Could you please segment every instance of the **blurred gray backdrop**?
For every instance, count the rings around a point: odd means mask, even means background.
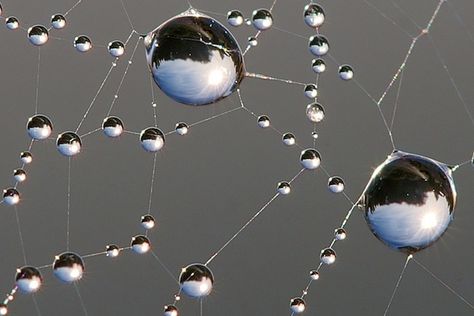
[[[171,135],[158,157],[152,211],[157,220],[157,228],[151,232],[153,250],[177,277],[181,267],[193,262],[204,262],[274,195],[277,182],[291,179],[300,169],[298,147],[286,148],[272,129],[259,129],[254,118],[242,110],[192,128],[186,137]],[[214,291],[204,302],[203,315],[289,315],[289,298],[300,295],[309,278],[308,272],[318,264],[319,251],[327,246],[350,206],[343,196],[331,194],[326,188],[327,176],[320,170],[304,173],[293,183],[291,195],[280,197],[210,264],[216,279]],[[393,132],[397,148],[454,164],[470,159],[474,145],[472,124],[432,43],[436,45],[467,107],[474,112],[474,63],[474,3],[470,0],[451,0],[443,5],[428,37],[421,37],[406,65]],[[138,222],[148,206],[153,156],[141,149],[137,136],[126,134],[112,141],[99,132],[83,139],[83,152],[73,159],[71,175],[71,249],[83,255],[102,251],[109,242],[127,246],[132,236],[144,232]],[[63,131],[75,129],[113,61],[104,48],[110,40],[125,40],[131,29],[119,1],[84,1],[69,14],[67,29],[51,32],[52,39],[41,50],[39,110],[54,121],[54,136]],[[424,28],[437,5],[438,0],[347,1],[321,1],[328,19],[320,31],[330,39],[332,55],[340,62],[353,65],[357,80],[378,99],[404,58],[412,37],[421,32],[397,6]],[[337,64],[326,58],[328,67],[319,82],[320,101],[326,109],[326,120],[317,126],[316,148],[322,153],[324,167],[332,174],[344,177],[347,193],[355,201],[375,168],[392,150],[386,131],[374,103],[352,82],[342,82],[337,75]],[[321,279],[313,285],[307,299],[307,315],[382,315],[405,259],[403,255],[389,250],[371,235],[360,212],[355,212],[347,226],[348,239],[336,244],[337,263],[321,271]],[[79,285],[89,315],[161,315],[163,305],[171,303],[178,286],[153,257],[125,252],[115,260],[102,256],[86,259],[86,272]],[[27,167],[28,180],[19,186],[23,199],[18,208],[29,264],[39,266],[51,263],[55,255],[65,250],[66,227],[67,159],[58,154],[53,139],[33,144],[34,162]],[[27,118],[34,114],[37,49],[28,43],[24,30],[11,31],[0,27],[1,106],[0,175],[4,188],[12,184],[12,171],[19,166],[19,155],[30,143],[25,128]],[[291,34],[308,37],[315,33],[304,24],[302,14],[306,0],[279,0],[274,9],[275,28],[261,34],[258,46],[247,54],[245,60],[248,71],[310,83],[315,81],[306,39]],[[441,240],[415,257],[446,283],[472,302],[474,297],[473,206],[474,171],[469,164],[454,173],[459,195],[455,220]],[[300,146],[311,147],[313,126],[304,115],[307,102],[301,87],[247,78],[241,86],[244,103],[257,114],[268,114],[275,128],[294,133]],[[419,267],[410,262],[389,315],[471,315],[473,310]],[[138,131],[153,124],[149,76],[141,43],[112,113],[122,118],[128,130]],[[169,132],[179,120],[192,123],[239,106],[235,95],[217,104],[198,108],[176,104],[156,88],[159,128]],[[1,206],[0,290],[5,294],[12,288],[15,269],[23,263],[13,207]],[[124,1],[137,32],[147,32],[189,7],[186,1],[134,0]],[[43,289],[36,295],[42,315],[84,315],[73,286],[60,284],[46,268]],[[3,1],[4,17],[16,15],[25,29],[36,23],[48,25],[51,14],[64,12],[74,4],[75,0]],[[99,127],[113,98],[137,37],[131,39],[127,55],[121,58],[82,127],[81,134]],[[213,16],[225,23],[225,11],[238,8],[248,17],[255,8],[269,7],[272,1],[191,0],[194,8],[216,12]],[[10,307],[10,315],[37,315],[31,297],[19,294]],[[90,36],[95,46],[88,54],[77,53],[72,46],[73,37],[83,34]],[[184,297],[180,303],[181,315],[199,315],[199,303]],[[398,89],[398,80],[382,104],[383,112],[390,118]],[[232,30],[243,48],[255,30],[247,25]]]

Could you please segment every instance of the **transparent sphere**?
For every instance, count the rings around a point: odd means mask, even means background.
[[[61,14],[56,14],[51,17],[51,26],[55,29],[63,29],[66,25],[66,21],[65,17]]]
[[[335,239],[339,241],[346,239],[347,235],[347,234],[344,228],[339,228],[335,230]]]
[[[84,35],[80,35],[82,36],[77,36],[74,40],[74,45],[75,49],[79,52],[88,52],[92,47],[92,43],[89,37],[88,37]]]
[[[106,256],[112,258],[113,258],[117,257],[120,253],[120,249],[117,245],[113,244],[106,246]]]
[[[103,121],[102,128],[105,135],[109,137],[114,138],[120,136],[123,132],[124,128],[124,124],[120,118],[113,116],[112,116],[105,118]]]
[[[154,228],[155,224],[155,220],[153,216],[148,214],[141,217],[141,223],[142,227],[148,230]]]
[[[278,193],[282,194],[283,195],[287,195],[291,193],[291,188],[290,183],[286,182],[287,181],[283,181],[278,183],[277,188]]]
[[[165,94],[179,103],[191,105],[202,105],[214,103],[232,94],[238,87],[244,76],[245,72],[242,54],[239,45],[231,33],[218,21],[192,9],[170,19],[148,34],[145,39],[145,44],[148,64],[150,68],[155,82]]]
[[[254,10],[252,14],[252,24],[257,30],[262,31],[269,29],[273,24],[273,17],[270,11],[266,9],[257,9],[259,10]]]
[[[290,304],[290,308],[291,312],[295,314],[299,314],[304,312],[306,306],[305,301],[301,298],[297,297],[299,298],[295,298],[291,299]]]
[[[213,287],[214,279],[213,275],[210,269],[204,265],[200,264],[192,264],[182,269],[179,279],[179,282],[181,287],[181,291],[191,298],[202,298],[209,295],[211,292]]]
[[[36,46],[41,46],[45,44],[48,40],[49,36],[48,31],[44,26],[40,25],[36,25],[31,27],[28,29],[28,38],[31,44],[35,45]]]
[[[178,308],[176,306],[172,305],[168,305],[164,307],[164,316],[178,316],[179,314]]]
[[[318,280],[320,277],[319,272],[315,270],[311,270],[310,273],[310,278],[313,280]]]
[[[39,290],[42,284],[42,277],[39,270],[34,267],[26,266],[16,270],[17,272],[15,278],[16,285],[20,290],[22,292],[28,294],[36,292]]]
[[[324,22],[325,18],[325,14],[323,8],[320,6],[314,3],[309,3],[311,4],[306,5],[304,9],[304,21],[309,27],[314,28],[320,27]]]
[[[305,86],[304,92],[306,97],[310,99],[314,99],[317,97],[318,93],[317,86],[314,84],[309,84]]]
[[[322,35],[315,35],[310,37],[309,42],[309,49],[312,54],[318,57],[319,57],[323,56],[327,54],[329,50],[329,43],[326,37]]]
[[[3,191],[3,200],[6,204],[11,205],[15,205],[19,203],[20,201],[20,195],[18,191],[14,188],[8,188],[4,190]]]
[[[306,107],[306,115],[308,119],[312,122],[317,123],[321,122],[324,118],[325,117],[325,113],[324,109],[321,104],[315,102],[310,104]]]
[[[47,117],[43,115],[36,115],[29,118],[27,122],[27,131],[30,137],[35,140],[43,140],[48,138],[52,134],[53,126],[51,120]]]
[[[319,153],[319,152],[314,149],[307,149],[302,151],[300,157],[300,161],[303,167],[306,169],[310,170],[315,169],[319,167],[321,162],[321,157]]]
[[[253,47],[256,47],[258,45],[258,41],[256,37],[249,37],[248,40],[248,44]]]
[[[144,129],[140,134],[140,141],[142,146],[146,151],[151,152],[156,152],[162,149],[165,143],[165,139],[164,135],[161,130],[155,127],[151,127]]]
[[[257,118],[257,120],[258,126],[262,128],[266,128],[270,126],[270,121],[269,117],[265,115],[262,115]]]
[[[411,254],[428,247],[438,240],[447,229],[453,218],[453,214],[456,201],[456,192],[451,170],[444,164],[423,156],[395,151],[375,170],[364,192],[361,204],[365,214],[366,221],[373,234],[390,248]]]
[[[326,64],[325,64],[324,60],[320,59],[313,59],[312,62],[312,69],[315,73],[319,74],[325,72],[326,68]]]
[[[285,133],[282,137],[282,139],[283,143],[287,146],[292,146],[296,144],[296,137],[291,133]]]
[[[0,315],[7,315],[8,313],[8,308],[6,304],[2,303],[0,303]]]
[[[344,65],[340,66],[338,71],[339,75],[339,77],[343,80],[347,80],[345,81],[352,79],[354,75],[353,68],[349,65]]]
[[[136,235],[138,236],[133,237],[131,243],[131,247],[134,252],[138,254],[144,254],[148,252],[151,248],[151,245],[149,240],[146,236],[140,235]]]
[[[337,176],[332,176],[334,177],[330,177],[328,181],[328,189],[333,193],[338,193],[343,192],[345,186],[344,181],[341,177]]]
[[[107,47],[109,54],[114,57],[118,57],[122,56],[125,52],[125,45],[120,41],[113,41],[109,43]]]
[[[76,155],[80,153],[82,144],[80,137],[76,134],[76,133],[68,131],[70,132],[65,132],[58,135],[56,143],[58,151],[63,155],[69,157],[75,156]]]
[[[22,169],[15,169],[13,173],[14,173],[14,177],[15,181],[20,182],[22,182],[26,180],[27,174],[26,176],[26,171]]]
[[[240,11],[236,10],[232,10],[227,13],[227,22],[232,26],[236,27],[241,25],[244,23],[244,19],[243,15]]]
[[[322,250],[320,256],[320,260],[323,264],[330,265],[334,263],[336,259],[336,252],[331,248],[327,248]]]
[[[311,134],[312,138],[316,140],[317,138],[318,140],[319,136],[317,132],[315,131],[314,130]]]
[[[70,252],[66,252],[55,257],[53,265],[53,272],[56,277],[60,280],[67,283],[71,283],[79,280],[82,278],[85,268],[82,258],[78,255],[74,253]]]
[[[189,127],[186,123],[182,122],[181,122],[176,124],[175,129],[178,134],[182,136],[187,134],[189,130]]]
[[[17,18],[12,16],[10,17],[8,17],[5,21],[7,29],[14,30],[19,28],[19,22]]]
[[[21,152],[20,155],[20,160],[25,164],[30,164],[32,162],[33,158],[32,154],[29,152]]]

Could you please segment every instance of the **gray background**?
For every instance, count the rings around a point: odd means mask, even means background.
[[[192,128],[186,137],[171,135],[159,156],[152,211],[159,225],[151,234],[153,249],[175,275],[187,264],[207,259],[274,194],[277,181],[291,179],[300,169],[298,147],[286,148],[275,131],[258,129],[255,119],[242,110]],[[214,293],[204,301],[204,315],[288,315],[289,298],[300,295],[308,280],[308,271],[317,265],[319,251],[330,243],[334,228],[339,226],[350,205],[341,195],[330,194],[326,188],[327,177],[320,171],[303,173],[293,184],[292,195],[280,197],[211,264],[216,279]],[[71,249],[83,255],[100,251],[109,243],[128,245],[132,236],[142,231],[138,220],[147,210],[153,155],[143,152],[135,135],[125,135],[113,141],[99,132],[83,139],[83,152],[72,161],[71,222]],[[55,134],[75,128],[113,61],[102,46],[114,39],[125,40],[131,29],[118,1],[103,1],[83,1],[68,17],[68,28],[51,34],[65,40],[51,40],[42,50],[39,110],[52,118]],[[397,148],[455,164],[470,159],[473,147],[473,126],[427,36],[419,40],[405,69],[394,130]],[[328,70],[320,80],[320,100],[326,109],[326,120],[316,127],[320,137],[316,144],[328,172],[345,177],[347,194],[356,200],[373,170],[392,149],[377,108],[353,82],[342,82],[337,76],[337,65],[327,59]],[[337,244],[338,263],[321,271],[321,280],[314,284],[307,298],[307,315],[382,315],[405,258],[385,247],[371,235],[360,212],[355,212],[348,225],[348,240]],[[399,27],[414,35],[420,31],[389,1],[372,1],[395,25],[362,1],[321,1],[328,18],[321,31],[329,38],[335,59],[354,66],[357,79],[374,97],[379,97],[400,64],[412,40]],[[86,272],[79,284],[89,315],[161,315],[163,305],[171,303],[178,286],[152,256],[126,252],[114,260],[102,256],[86,259]],[[18,206],[29,265],[48,265],[65,248],[67,160],[57,152],[53,139],[33,145],[34,162],[28,168],[28,180],[19,187],[24,200]],[[6,188],[12,181],[12,170],[19,166],[18,154],[30,144],[25,129],[26,119],[34,113],[37,49],[28,44],[24,30],[10,31],[2,26],[0,47],[2,127],[0,176]],[[455,219],[443,239],[415,257],[471,302],[474,296],[474,260],[472,240],[474,174],[469,164],[454,173],[459,197]],[[474,3],[470,0],[453,0],[443,6],[430,32],[470,110],[473,102]],[[303,113],[308,102],[300,87],[246,78],[241,87],[245,104],[257,114],[268,114],[277,129],[294,132],[301,147],[310,146],[312,126]],[[261,34],[258,46],[246,55],[247,70],[305,82],[314,82],[306,40],[274,29]],[[415,264],[409,265],[391,309],[390,315],[470,315],[472,310]],[[112,113],[123,119],[128,130],[138,131],[153,124],[149,78],[141,44]],[[0,288],[5,294],[12,288],[15,269],[23,263],[13,208],[1,205]],[[215,105],[197,108],[176,104],[156,89],[160,129],[171,131],[178,120],[191,123],[239,106],[235,95]],[[37,296],[42,315],[83,315],[74,287],[59,283],[48,269],[44,271],[44,286]],[[138,32],[147,32],[188,7],[185,1],[136,0],[125,3]],[[51,14],[68,10],[75,1],[3,1],[5,16],[16,15],[25,28],[35,23],[48,24]],[[279,1],[274,10],[275,26],[308,37],[314,33],[302,21],[303,0]],[[125,56],[109,79],[81,130],[81,134],[99,127],[110,104],[126,63]],[[248,15],[257,7],[270,7],[270,1],[193,0],[193,7],[223,13],[236,8]],[[395,0],[418,24],[425,26],[436,6],[437,0]],[[31,297],[20,294],[11,305],[11,315],[36,315]],[[73,37],[87,33],[96,47],[87,54],[78,54],[71,45]],[[181,315],[197,315],[199,303],[185,298],[180,302]],[[244,47],[246,38],[255,32],[250,26],[232,30]],[[388,116],[392,110],[398,85],[393,87],[382,106]],[[452,7],[460,13],[461,23]]]

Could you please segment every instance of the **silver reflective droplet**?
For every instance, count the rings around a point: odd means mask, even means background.
[[[20,159],[22,163],[26,164],[30,164],[32,162],[33,158],[32,154],[29,152],[21,152],[20,155]]]
[[[320,276],[319,272],[315,270],[311,270],[310,273],[310,278],[313,280],[317,280],[321,277]]]
[[[241,12],[237,10],[232,10],[227,13],[227,22],[232,26],[237,27],[243,24],[244,22],[244,18]]]
[[[290,304],[290,309],[292,313],[297,314],[303,313],[306,307],[305,301],[301,298],[298,297],[296,298],[291,299]]]
[[[314,84],[309,84],[305,86],[304,92],[306,97],[310,99],[314,99],[317,97],[318,93],[317,86]]]
[[[300,157],[300,161],[302,165],[305,169],[311,170],[315,169],[319,167],[321,162],[321,157],[319,153],[319,152],[314,149],[307,149],[302,151]]]
[[[347,81],[352,79],[354,75],[353,68],[349,65],[343,65],[341,66],[340,66],[338,71],[340,79]]]
[[[27,122],[27,131],[30,137],[35,140],[42,140],[46,139],[51,135],[53,128],[51,121],[47,116],[41,115],[36,115],[29,118]]]
[[[164,316],[178,316],[179,314],[178,308],[176,306],[172,305],[168,305],[164,307]]]
[[[320,261],[324,264],[329,265],[333,264],[336,260],[336,252],[331,248],[326,248],[321,251],[320,257]]]
[[[326,68],[326,63],[321,59],[313,59],[312,62],[312,69],[315,73],[319,74],[325,72]]]
[[[20,201],[20,195],[18,191],[14,188],[8,188],[4,190],[3,191],[3,200],[6,204],[11,205],[15,205],[19,203]]]
[[[259,10],[254,10],[252,14],[252,24],[257,30],[262,31],[269,29],[273,24],[273,17],[270,11],[266,9],[257,9]]]
[[[48,31],[44,26],[40,25],[36,25],[31,27],[28,29],[28,38],[31,44],[35,45],[36,46],[40,46],[45,45],[49,38],[49,34]]]
[[[25,170],[21,169],[15,169],[14,172],[14,177],[15,181],[20,182],[24,182],[26,179],[26,174]]]
[[[248,40],[248,44],[253,47],[256,47],[258,45],[258,41],[257,38],[253,37],[249,37]]]
[[[108,44],[107,48],[110,55],[117,58],[118,57],[122,56],[125,52],[125,45],[120,41],[113,41]]]
[[[329,43],[326,37],[322,35],[315,35],[310,37],[309,42],[309,49],[312,54],[318,57],[324,56],[328,53],[330,46],[329,48]]]
[[[51,17],[51,24],[54,29],[63,29],[66,25],[66,21],[65,17],[61,14],[56,14]]]
[[[92,43],[88,36],[82,35],[79,36],[77,36],[74,40],[74,46],[78,52],[88,52],[92,47]]]
[[[58,150],[61,154],[65,156],[70,157],[74,156],[80,153],[82,145],[82,142],[80,138],[76,133],[72,132],[68,131],[70,132],[65,132],[60,134],[57,138],[56,144]]]
[[[145,215],[144,214],[141,218],[141,223],[142,227],[148,230],[149,230],[155,227],[155,220],[153,216],[149,214]]]
[[[344,228],[339,228],[335,230],[335,239],[339,241],[346,239],[347,235],[347,233]]]
[[[187,134],[189,130],[189,126],[185,123],[183,122],[179,122],[181,123],[177,123],[175,127],[176,132],[180,135],[183,136]]]
[[[289,133],[285,133],[282,137],[282,139],[283,143],[287,146],[292,146],[296,144],[296,139],[294,135],[295,134]]]
[[[266,128],[270,126],[270,121],[269,117],[265,115],[262,115],[257,118],[257,120],[258,126],[262,128]]]
[[[323,8],[320,6],[314,3],[309,3],[311,4],[306,5],[304,9],[304,20],[306,24],[307,25],[312,28],[316,28],[321,26],[324,22],[325,18],[325,14]]]
[[[344,180],[341,177],[337,176],[333,176],[335,177],[330,177],[328,181],[328,189],[333,193],[339,193],[343,191],[345,186]]]
[[[113,138],[117,137],[121,135],[124,129],[123,121],[119,118],[114,116],[111,116],[104,119],[102,126],[103,131],[106,136]]]
[[[165,138],[163,132],[159,129],[155,127],[151,127],[144,129],[140,134],[140,141],[142,146],[146,151],[151,152],[157,152],[162,149],[165,144]]]
[[[278,183],[277,188],[278,193],[282,194],[283,195],[287,195],[291,193],[291,188],[290,183],[286,182],[287,181],[283,181]]]
[[[210,269],[206,266],[202,264],[192,264],[182,269],[179,279],[180,286],[183,293],[192,298],[202,298],[208,296],[211,292],[213,288],[214,277]]]
[[[53,265],[53,272],[56,277],[60,280],[66,283],[70,283],[75,282],[81,279],[83,275],[85,268],[84,263],[81,257],[74,253],[70,252],[66,252],[55,257]]]
[[[40,288],[43,280],[39,270],[36,267],[26,266],[16,270],[17,272],[15,278],[16,285],[20,290],[20,291],[24,293],[29,294],[37,292]]]
[[[112,258],[113,258],[117,257],[120,253],[120,249],[117,245],[113,244],[111,245],[106,246],[106,256]]]
[[[146,236],[140,235],[133,237],[131,243],[131,247],[134,252],[138,254],[144,254],[148,252],[151,248],[151,245],[149,240]]]
[[[309,104],[306,108],[306,115],[308,119],[312,122],[317,123],[321,122],[324,118],[325,117],[325,113],[324,109],[321,104],[317,103],[311,103],[313,104]]]
[[[19,22],[17,18],[12,16],[10,17],[9,17],[5,20],[6,26],[7,28],[11,30],[15,30],[19,28]]]

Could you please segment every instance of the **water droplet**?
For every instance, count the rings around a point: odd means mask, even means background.
[[[54,29],[63,29],[66,25],[66,20],[64,16],[60,14],[56,14],[51,17],[51,24]]]
[[[155,220],[153,216],[149,214],[148,214],[141,217],[141,223],[142,227],[148,230],[149,230],[155,227]]]
[[[34,26],[29,28],[28,31],[28,38],[31,44],[35,45],[36,46],[41,46],[45,44],[48,40],[49,36],[48,31],[44,26],[40,25],[36,25]]]
[[[185,123],[183,122],[179,122],[181,123],[177,123],[175,129],[178,134],[183,136],[187,134],[189,130],[189,126]]]
[[[304,92],[306,97],[310,99],[314,99],[317,97],[318,93],[317,86],[314,84],[309,84],[305,86]]]
[[[5,20],[6,26],[7,28],[11,30],[15,30],[19,28],[19,22],[17,18],[12,16],[10,17],[9,17]]]
[[[249,37],[248,40],[248,44],[253,47],[257,46],[258,45],[258,41],[257,38],[253,37]]]
[[[33,158],[32,154],[29,152],[21,152],[20,155],[20,159],[22,163],[26,164],[30,164],[32,162]]]
[[[344,180],[341,177],[335,176],[334,177],[330,177],[328,181],[328,189],[333,193],[339,193],[343,191],[345,186]]]
[[[325,14],[323,8],[317,4],[311,3],[307,5],[306,5],[304,9],[304,20],[306,24],[307,25],[312,28],[316,28],[321,26],[324,22],[325,18]]]
[[[277,188],[278,193],[282,194],[283,195],[287,195],[291,193],[291,187],[289,183],[285,181],[283,181],[278,183]]]
[[[162,149],[165,144],[165,138],[163,132],[159,129],[155,127],[150,127],[148,128],[143,130],[140,134],[140,141],[142,146],[146,151],[151,152],[156,152]]]
[[[211,292],[213,287],[214,279],[213,275],[211,271],[207,266],[200,264],[192,264],[184,268],[183,268],[179,278],[179,282],[181,287],[182,292],[192,298],[202,298],[208,296]]]
[[[343,65],[341,66],[340,66],[338,71],[339,73],[339,77],[343,80],[350,80],[353,78],[354,74],[352,67],[349,65]]]
[[[176,306],[172,305],[168,305],[164,307],[164,316],[178,316],[179,314],[178,308]]]
[[[318,103],[312,103],[307,106],[306,110],[306,114],[309,120],[316,123],[320,122],[324,119],[325,115],[324,108]]]
[[[321,59],[313,59],[312,62],[312,68],[315,73],[319,74],[325,72],[326,68],[326,63]]]
[[[322,250],[320,255],[320,259],[323,264],[330,265],[334,263],[336,259],[336,252],[331,248],[327,248]]]
[[[318,57],[319,57],[323,56],[327,54],[329,50],[329,43],[327,39],[327,38],[322,35],[315,35],[310,37],[309,42],[309,49],[312,54]]]
[[[109,257],[113,258],[118,256],[120,253],[120,249],[117,245],[113,244],[111,245],[106,246],[106,256]]]
[[[252,23],[255,28],[260,31],[263,31],[268,29],[272,27],[273,21],[273,17],[270,11],[266,9],[257,9],[259,10],[254,10],[252,14]]]
[[[81,279],[85,268],[82,258],[78,255],[74,253],[70,252],[66,252],[55,257],[53,265],[53,272],[56,277],[60,280],[64,282],[69,283],[75,282]]]
[[[347,235],[347,234],[344,228],[339,228],[335,230],[335,239],[339,241],[346,239]]]
[[[43,280],[39,270],[34,267],[29,266],[25,266],[17,270],[15,278],[16,286],[24,293],[28,294],[36,292],[40,289]]]
[[[111,116],[104,119],[102,126],[103,131],[106,136],[113,138],[117,137],[121,135],[124,129],[124,126],[122,120],[117,117]]]
[[[120,41],[113,41],[109,43],[107,48],[110,55],[117,58],[118,57],[122,56],[125,52],[125,45]]]
[[[290,309],[292,313],[297,314],[303,313],[306,307],[305,302],[302,298],[292,298],[290,302]]]
[[[321,162],[321,157],[319,153],[319,152],[314,149],[307,149],[302,151],[300,157],[300,161],[303,167],[310,170],[315,169],[319,167]]]
[[[317,280],[321,277],[320,276],[319,272],[315,270],[311,270],[310,273],[310,278],[313,280]]]
[[[295,136],[291,133],[285,133],[282,137],[282,139],[283,143],[287,146],[292,146],[296,144],[296,140]]]
[[[15,181],[20,182],[22,182],[26,180],[26,174],[25,170],[21,169],[15,169],[14,172],[14,177]]]
[[[236,27],[242,25],[244,22],[244,18],[241,12],[237,10],[232,10],[227,13],[227,20],[230,25]]]
[[[11,205],[15,205],[19,203],[20,199],[20,195],[18,191],[14,188],[8,188],[4,190],[3,191],[3,200],[6,204]]]
[[[82,35],[77,37],[74,40],[74,46],[78,52],[88,52],[92,47],[92,43],[88,36]]]
[[[76,133],[72,132],[68,131],[70,132],[65,132],[60,134],[57,138],[56,144],[58,150],[61,154],[65,156],[70,157],[74,156],[80,153],[82,145],[82,142],[80,138]]]
[[[52,134],[53,126],[50,119],[43,115],[36,115],[29,118],[27,122],[27,131],[30,137],[35,140],[42,140],[46,139]]]
[[[265,115],[262,115],[257,118],[257,120],[258,126],[262,128],[266,128],[270,126],[270,121],[269,117]]]
[[[131,243],[131,247],[134,252],[138,254],[144,254],[148,252],[151,248],[151,245],[149,240],[146,236],[140,235],[133,237]]]

